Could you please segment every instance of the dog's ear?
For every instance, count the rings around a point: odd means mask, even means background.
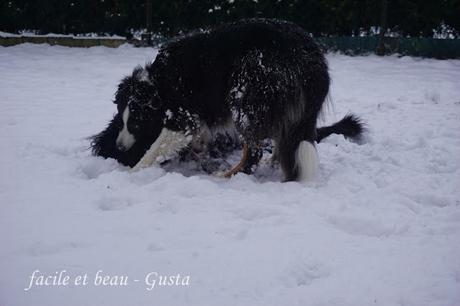
[[[162,100],[160,97],[156,80],[147,69],[139,66],[134,69],[134,70],[131,76],[125,77],[120,83],[113,102],[116,104],[119,111],[125,108],[129,101],[142,107],[156,111],[161,109],[163,105]]]
[[[163,104],[158,92],[158,87],[157,80],[150,66],[147,64],[145,68],[140,66],[136,67],[133,72],[131,82],[132,80],[132,90],[136,100],[138,101],[146,107],[153,110],[160,110]]]

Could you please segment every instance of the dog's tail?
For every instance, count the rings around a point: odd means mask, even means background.
[[[359,139],[365,130],[365,125],[361,119],[355,115],[351,114],[348,114],[341,120],[329,126],[321,127],[317,129],[317,135],[316,142],[319,143],[325,138],[332,134],[340,134],[347,138],[355,139]]]

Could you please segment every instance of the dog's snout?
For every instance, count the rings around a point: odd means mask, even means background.
[[[120,143],[116,143],[116,146],[117,150],[122,151],[122,152],[126,151],[126,147],[122,144]]]

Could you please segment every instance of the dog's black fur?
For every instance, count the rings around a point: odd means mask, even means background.
[[[357,117],[350,116],[330,127],[316,129],[317,118],[328,93],[330,80],[326,61],[322,52],[305,31],[294,24],[284,21],[261,19],[250,19],[221,26],[209,31],[193,33],[173,40],[162,47],[153,63],[135,69],[132,75],[123,79],[118,88],[114,102],[118,108],[118,112],[105,130],[92,138],[92,149],[94,154],[107,158],[114,158],[121,163],[132,167],[139,161],[159,135],[162,127],[174,131],[185,131],[195,136],[204,125],[211,129],[232,123],[242,139],[249,147],[250,157],[244,168],[245,172],[250,173],[261,157],[261,141],[267,137],[276,141],[276,155],[288,180],[298,179],[299,171],[295,158],[295,153],[301,141],[318,142],[332,133],[344,134],[349,137],[359,136],[362,131],[362,125]],[[114,142],[123,125],[122,114],[129,103],[128,131],[135,136],[136,142],[128,151],[119,150]]]

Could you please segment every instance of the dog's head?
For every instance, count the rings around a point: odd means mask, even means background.
[[[161,106],[161,101],[155,81],[149,74],[147,70],[141,67],[137,67],[131,76],[125,77],[119,85],[116,93],[114,102],[117,106],[119,122],[119,133],[116,142],[117,149],[123,152],[128,150],[138,141],[149,142],[153,143],[160,133],[163,125],[164,116],[164,111]]]

